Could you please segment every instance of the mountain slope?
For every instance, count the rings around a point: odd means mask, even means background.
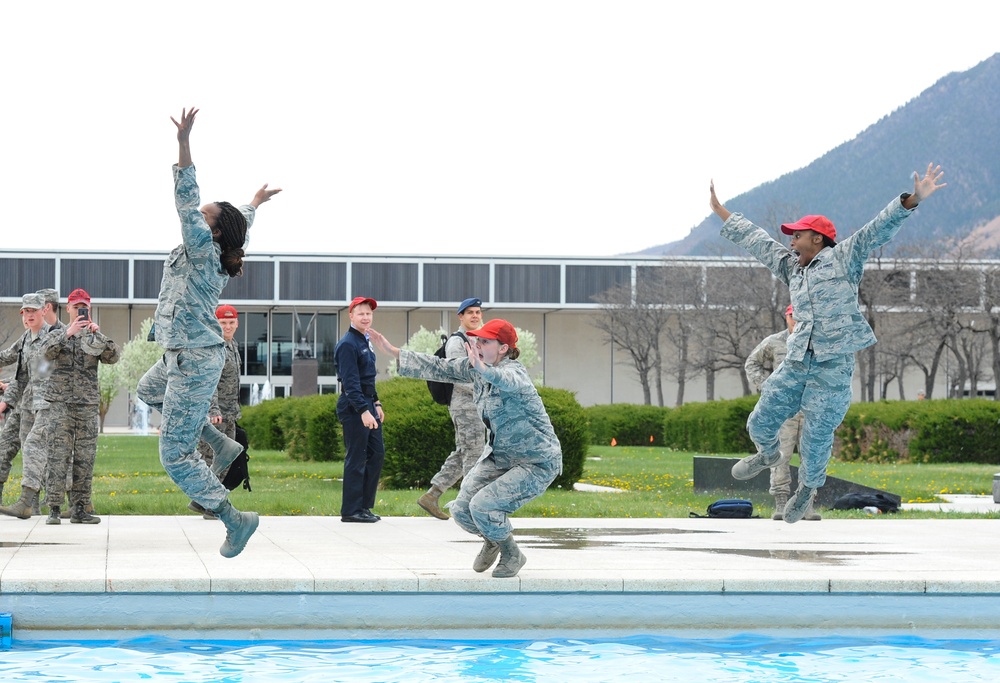
[[[791,172],[737,197],[723,199],[727,207],[770,229],[806,214],[824,214],[834,222],[841,237],[849,235],[870,219],[895,195],[912,187],[907,179],[916,169],[922,173],[930,161],[942,165],[948,185],[906,222],[902,232],[890,246],[900,247],[904,242],[929,243],[965,236],[975,230],[986,238],[1000,227],[1000,170],[1000,52],[968,71],[949,74],[911,101],[803,169]],[[643,255],[711,255],[736,253],[736,249],[718,236],[720,221],[711,215],[682,240],[644,250]],[[992,238],[992,255],[1000,255],[1000,237]]]

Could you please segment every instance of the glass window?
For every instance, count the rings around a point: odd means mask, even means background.
[[[245,366],[246,375],[267,376],[268,352],[267,313],[246,313],[241,327],[245,329],[245,342],[240,344]]]
[[[292,372],[292,361],[294,356],[293,327],[293,317],[291,313],[272,313],[271,328],[271,376],[290,376]]]
[[[338,339],[338,316],[334,314],[318,314],[316,321],[316,356],[319,360],[318,375],[323,376],[332,376],[336,374],[334,364],[334,352]]]

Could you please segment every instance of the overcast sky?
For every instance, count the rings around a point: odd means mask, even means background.
[[[259,211],[250,252],[380,254],[614,255],[680,239],[707,215],[707,184],[712,176],[723,201],[811,162],[915,97],[949,72],[966,70],[1000,50],[1000,6],[983,0],[792,2],[587,1],[307,2],[210,1],[153,2],[4,2],[0,38],[3,78],[0,249],[169,250],[181,240],[172,202],[170,165],[176,161],[175,129],[168,118],[190,104],[202,108],[191,140],[203,199],[245,203],[264,181],[285,191]]]

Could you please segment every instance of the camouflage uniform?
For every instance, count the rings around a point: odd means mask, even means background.
[[[789,287],[796,323],[795,331],[788,336],[786,359],[763,384],[761,397],[747,422],[749,434],[761,453],[771,458],[779,448],[778,432],[783,423],[801,410],[804,416],[800,452],[800,482],[813,490],[823,486],[836,428],[840,425],[851,401],[854,364],[854,353],[875,343],[875,335],[862,314],[858,302],[858,289],[868,255],[891,240],[912,211],[902,207],[906,194],[896,198],[870,222],[834,247],[822,249],[804,268],[800,266],[796,255],[738,213],[734,213],[723,223],[722,236],[745,249]]]
[[[120,349],[117,344],[100,332],[83,331],[69,338],[64,327],[48,333],[43,341],[40,354],[48,365],[48,374],[36,388],[36,404],[40,399],[48,404],[47,431],[49,436],[48,471],[46,482],[46,505],[61,506],[65,492],[68,470],[71,470],[70,508],[82,503],[88,507],[91,503],[91,492],[99,426],[99,411],[100,393],[98,379],[98,363],[111,364],[117,363],[120,357]]]
[[[238,346],[234,339],[224,343],[225,351],[225,361],[218,385],[212,399],[209,411],[208,418],[221,417],[222,421],[217,425],[218,429],[231,439],[235,439],[236,423],[242,416],[239,400],[240,380],[240,359]],[[199,442],[198,451],[210,467],[214,458],[214,450],[203,440]],[[220,479],[225,479],[225,472],[220,474]]]
[[[215,312],[221,292],[230,278],[220,265],[221,247],[213,241],[211,231],[200,211],[200,197],[194,166],[180,167],[174,164],[175,203],[181,223],[183,243],[173,250],[165,261],[158,304],[154,319],[155,339],[165,350],[164,356],[141,378],[137,391],[139,398],[161,412],[160,461],[168,475],[189,498],[208,510],[218,509],[227,499],[228,491],[196,451],[203,429],[208,423],[208,411],[225,362],[224,339]],[[249,230],[256,212],[251,205],[240,206]]]
[[[787,352],[787,338],[789,334],[787,329],[766,337],[751,353],[744,364],[748,379],[760,390],[765,381],[782,363]],[[793,453],[799,442],[803,421],[802,413],[800,412],[784,423],[779,431],[779,450],[782,458],[770,471],[770,484],[769,493],[777,498],[783,496],[786,500],[791,491],[790,461]]]
[[[455,450],[449,454],[439,471],[431,480],[431,485],[444,492],[468,473],[476,463],[482,453],[485,442],[485,427],[473,398],[473,385],[469,383],[454,383],[449,411],[455,431]],[[452,335],[446,343],[445,352],[446,358],[467,358],[466,341],[462,336]]]
[[[399,362],[400,375],[445,382],[472,383],[473,399],[488,431],[488,437],[476,464],[464,479],[458,496],[451,508],[453,518],[463,529],[493,542],[505,541],[513,531],[507,516],[543,493],[562,470],[561,447],[541,400],[524,366],[515,360],[505,359],[496,366],[486,368],[481,372],[473,368],[468,358],[441,359],[431,355],[401,350]]]
[[[19,431],[21,419],[19,400],[20,389],[16,379],[12,379],[0,399],[8,404],[9,408],[5,414],[0,433],[0,489],[4,486],[8,480],[13,461],[20,449],[21,444]]]
[[[0,367],[19,362],[16,378],[21,391],[18,401],[20,417],[18,436],[22,453],[22,487],[38,491],[43,487],[45,480],[47,439],[45,430],[47,405],[44,401],[36,401],[35,390],[40,378],[47,370],[46,363],[40,354],[43,340],[50,329],[44,324],[36,336],[28,329],[16,343],[0,354]],[[34,428],[37,420],[38,427]]]

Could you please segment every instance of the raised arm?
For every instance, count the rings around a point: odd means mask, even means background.
[[[282,188],[268,189],[268,185],[266,182],[255,194],[249,205],[256,209],[262,204],[268,201],[276,194],[281,192]]]
[[[929,163],[925,175],[921,178],[918,172],[914,172],[914,188],[913,193],[902,201],[903,207],[909,210],[916,208],[918,204],[926,199],[932,194],[939,189],[945,187],[947,183],[937,183],[943,176],[940,165],[935,167],[933,163]]]
[[[382,334],[371,328],[368,329],[369,339],[381,352],[393,357],[397,362],[400,357],[400,349],[392,345]]]
[[[717,215],[725,222],[731,214],[721,203],[717,198],[714,186],[714,180],[710,180],[710,206],[713,212]]]
[[[170,118],[177,128],[177,138],[179,146],[179,155],[178,166],[182,168],[193,165],[191,154],[189,138],[196,116],[199,110],[194,107],[189,110],[183,108],[180,123],[172,117]]]

